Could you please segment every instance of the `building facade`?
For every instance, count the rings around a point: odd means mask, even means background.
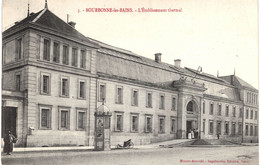
[[[2,107],[2,137],[6,131],[10,130],[20,139],[16,146],[44,146],[93,145],[95,132],[94,123],[94,113],[103,100],[112,113],[111,123],[111,144],[115,145],[131,138],[135,144],[146,144],[166,140],[187,138],[187,133],[193,129],[198,131],[198,138],[205,138],[209,139],[216,138],[218,133],[223,138],[237,142],[248,141],[258,142],[258,90],[235,75],[217,77],[186,67],[181,67],[181,60],[175,60],[175,66],[161,62],[162,55],[159,53],[155,54],[155,60],[148,59],[129,51],[112,46],[84,36],[76,30],[74,22],[66,23],[50,11],[46,6],[43,10],[31,14],[10,28],[3,32]]]

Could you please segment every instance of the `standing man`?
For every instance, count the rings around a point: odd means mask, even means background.
[[[6,153],[6,155],[12,155],[10,154],[13,150],[13,143],[16,139],[14,135],[11,134],[11,131],[8,131],[4,137],[4,153]]]

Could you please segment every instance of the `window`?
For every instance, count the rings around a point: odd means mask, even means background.
[[[43,105],[39,104],[39,129],[51,129],[51,112],[52,106],[50,105]]]
[[[99,101],[103,101],[104,100],[105,102],[106,96],[106,87],[104,83],[100,83],[99,86],[99,95],[98,99]]]
[[[176,120],[175,118],[171,118],[171,125],[170,132],[172,133],[176,133],[175,128],[176,122],[175,124]]]
[[[242,123],[239,123],[238,128],[238,134],[241,135],[242,133]]]
[[[70,107],[59,107],[59,129],[62,130],[66,130],[70,129]]]
[[[176,109],[176,98],[174,96],[172,99],[172,110],[175,111]]]
[[[43,93],[48,93],[49,89],[48,91],[49,81],[49,76],[43,75]]]
[[[61,128],[67,128],[68,126],[68,111],[61,111]]]
[[[161,133],[165,133],[165,117],[163,116],[159,116],[159,128],[158,132]]]
[[[119,132],[123,131],[123,112],[116,112],[115,118],[116,116],[115,121],[115,131],[119,131]]]
[[[2,47],[2,64],[5,64],[6,62],[6,47],[5,43]]]
[[[119,104],[123,104],[123,87],[121,86],[116,86],[116,103]]]
[[[248,119],[249,115],[249,109],[246,109],[246,119]]]
[[[43,60],[45,60],[49,61],[50,59],[50,41],[46,39],[44,39],[44,43],[43,54]]]
[[[248,128],[249,130],[248,124],[246,124],[245,129],[245,136],[248,136]]]
[[[61,96],[65,96],[68,97],[69,95],[69,79],[68,78],[62,77],[61,80]]]
[[[232,116],[235,117],[236,117],[236,107],[233,107],[233,109]]]
[[[85,50],[81,50],[80,61],[80,68],[86,68],[86,51]]]
[[[138,128],[139,118],[139,114],[131,114],[131,132],[138,132]]]
[[[147,94],[147,106],[148,108],[152,108],[152,94],[153,93],[149,92]]]
[[[50,81],[51,83],[50,78],[50,74],[45,73],[41,73],[41,94],[49,95],[50,93],[50,85],[51,87],[50,83],[51,85]]]
[[[218,106],[218,115],[221,116],[222,106],[220,103]]]
[[[16,90],[19,91],[21,90],[21,75],[20,74],[16,74]]]
[[[253,136],[253,125],[251,123],[250,128],[250,136]]]
[[[79,112],[78,115],[78,130],[80,128],[81,129],[85,128],[84,127],[83,121],[85,113],[83,112]]]
[[[217,124],[216,134],[220,134],[221,136],[221,121],[218,121]]]
[[[77,66],[78,60],[78,49],[76,48],[72,48],[72,66],[73,66],[77,67],[78,65]]]
[[[227,104],[226,109],[226,116],[229,116],[229,106]]]
[[[205,114],[205,101],[203,101],[203,114]]]
[[[225,122],[225,134],[228,135],[229,135],[229,123],[227,122]]]
[[[62,63],[66,65],[70,64],[69,63],[68,49],[68,46],[64,45],[63,46],[63,58]]]
[[[232,129],[231,127],[232,133],[231,131],[232,135],[235,135],[236,129],[236,123],[234,121],[232,124]]]
[[[259,127],[255,126],[255,134],[253,135],[258,136],[258,128]]]
[[[133,90],[132,93],[132,105],[134,106],[138,106],[138,91],[137,90]]]
[[[187,105],[187,109],[186,107],[187,112],[193,112],[193,106],[194,106],[192,101],[190,101]]]
[[[205,127],[206,119],[203,119],[203,131],[205,134]]]
[[[250,117],[250,119],[253,119],[253,110],[251,110]]]
[[[59,63],[60,49],[59,43],[55,42],[53,44],[53,62]]]
[[[145,132],[148,133],[152,133],[153,129],[152,124],[152,115],[146,115],[145,118]]]
[[[243,113],[242,107],[241,109],[240,107],[239,117],[241,118]]]
[[[214,125],[213,121],[209,121],[209,134],[213,134],[213,125]]]
[[[82,108],[76,108],[77,112],[77,130],[83,130],[87,127],[85,127],[86,123],[86,109]]]
[[[257,116],[257,111],[255,111],[255,119],[256,121],[258,117]]]
[[[84,80],[79,80],[79,84],[78,88],[79,92],[78,94],[78,98],[86,98],[86,84]]]
[[[69,112],[67,111],[60,111],[61,117],[61,128],[68,128],[68,122]]]
[[[212,103],[210,103],[210,115],[213,115],[214,108],[214,104]]]
[[[23,54],[22,49],[22,38],[20,38],[16,40],[16,46],[17,60],[22,59]]]
[[[159,109],[164,109],[165,107],[165,100],[164,95],[160,95]]]

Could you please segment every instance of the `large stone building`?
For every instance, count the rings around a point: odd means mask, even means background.
[[[258,90],[253,87],[235,75],[217,77],[204,73],[200,69],[196,70],[181,66],[181,60],[175,60],[175,66],[161,62],[161,53],[155,54],[155,60],[149,59],[126,50],[118,48],[84,36],[76,30],[74,22],[66,23],[50,11],[46,5],[44,9],[36,13],[32,13],[22,20],[3,32],[3,40],[2,45],[3,53],[2,92],[2,137],[6,130],[10,130],[20,139],[16,146],[51,146],[74,145],[94,145],[94,113],[103,100],[112,113],[111,124],[111,144],[115,145],[131,138],[135,144],[147,144],[153,142],[174,139],[187,138],[187,133],[192,129],[198,130],[198,138],[215,138],[218,133],[221,137],[238,142],[245,141],[258,141]]]

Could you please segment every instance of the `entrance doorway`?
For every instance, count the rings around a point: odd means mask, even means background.
[[[192,128],[192,121],[186,121],[186,136],[188,139],[188,133],[190,133],[190,131]]]
[[[11,133],[17,137],[16,132],[16,124],[17,112],[17,108],[13,107],[2,107],[2,139],[7,131],[11,131]]]

